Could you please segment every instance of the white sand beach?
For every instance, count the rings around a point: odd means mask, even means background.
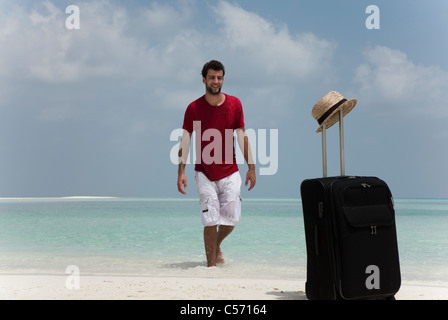
[[[69,287],[78,285],[73,282],[67,283],[67,276],[45,275],[0,275],[0,299],[5,300],[153,300],[306,300],[304,280],[245,279],[201,278],[147,277],[113,276],[83,276],[79,278],[79,288],[69,289]],[[403,283],[401,289],[396,296],[396,300],[448,300],[448,286],[420,283]]]

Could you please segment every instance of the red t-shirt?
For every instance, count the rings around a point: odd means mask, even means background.
[[[183,129],[191,133],[196,131],[196,161],[195,170],[204,173],[210,181],[217,181],[227,177],[239,170],[236,161],[234,145],[234,129],[244,128],[244,116],[241,102],[238,98],[225,94],[225,100],[223,104],[219,106],[212,106],[205,100],[205,95],[190,104],[185,113]]]

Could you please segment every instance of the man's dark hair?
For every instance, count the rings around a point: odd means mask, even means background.
[[[207,75],[209,70],[211,69],[215,71],[223,71],[223,77],[225,74],[225,69],[222,63],[213,59],[205,64],[202,70],[202,74],[203,78],[206,78]]]

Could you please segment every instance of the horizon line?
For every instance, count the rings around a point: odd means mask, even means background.
[[[0,200],[57,200],[55,199],[64,200],[86,200],[93,199],[91,200],[100,199],[141,199],[154,200],[187,201],[198,200],[198,197],[189,198],[171,197],[162,197],[140,196],[43,196],[41,197],[0,197]],[[291,201],[300,201],[303,199],[299,198],[264,197],[258,198],[244,198],[243,200],[253,201],[268,200],[273,200],[280,201],[278,200]],[[418,198],[398,197],[394,200],[448,200],[448,198]]]

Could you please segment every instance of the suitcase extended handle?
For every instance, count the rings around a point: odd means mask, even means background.
[[[339,112],[339,127],[340,149],[340,160],[341,176],[345,176],[345,168],[344,147],[344,140],[343,119],[343,110],[342,108]],[[323,125],[322,134],[322,146],[323,168],[323,177],[327,177],[328,176],[327,167],[327,162],[326,141],[326,124]]]

